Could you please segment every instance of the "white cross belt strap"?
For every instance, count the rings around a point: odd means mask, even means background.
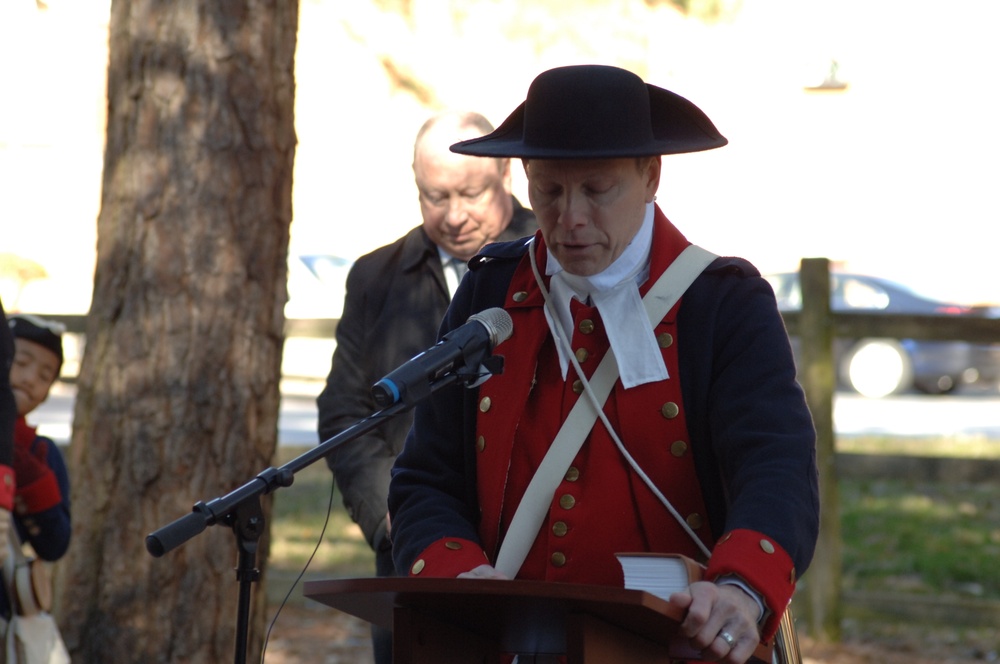
[[[589,382],[597,399],[578,399],[529,484],[518,506],[498,554],[495,568],[510,579],[515,578],[543,523],[556,488],[579,450],[598,417],[598,404],[604,404],[618,377],[618,367],[613,352],[609,349]],[[642,299],[651,325],[658,324],[698,276],[717,256],[695,245],[689,245],[673,262]],[[548,304],[548,295],[534,261],[534,247],[529,249],[536,278]]]

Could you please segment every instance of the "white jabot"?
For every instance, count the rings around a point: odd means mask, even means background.
[[[639,293],[639,286],[649,278],[649,261],[653,232],[654,204],[648,203],[646,208],[644,220],[638,232],[619,257],[602,272],[591,276],[580,276],[567,273],[549,251],[545,273],[551,277],[550,290],[564,338],[572,339],[573,321],[569,302],[575,297],[582,302],[591,302],[597,307],[605,326],[611,347],[615,354],[624,388],[629,388],[646,383],[664,380],[669,377]],[[563,345],[556,343],[563,378],[568,374],[569,360]],[[546,307],[545,312],[550,328],[556,324]]]

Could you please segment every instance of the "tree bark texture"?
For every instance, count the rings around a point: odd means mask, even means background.
[[[145,550],[145,535],[191,512],[193,503],[225,495],[271,465],[276,443],[294,152],[294,60],[298,15],[298,0],[114,0],[111,11],[108,83],[108,124],[93,301],[87,324],[87,345],[79,380],[70,453],[74,525],[73,544],[59,571],[56,612],[75,662],[232,662],[237,611],[236,540],[229,527],[212,527],[158,559]],[[253,661],[263,639],[265,596],[262,582],[255,586],[248,661]],[[266,534],[257,554],[262,569],[267,555]],[[265,518],[270,516],[270,499],[262,500]]]

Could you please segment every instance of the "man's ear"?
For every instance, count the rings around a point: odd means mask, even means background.
[[[501,165],[501,176],[505,192],[509,195],[513,193],[512,180],[512,174],[510,162],[510,159],[500,159]]]
[[[661,156],[658,155],[650,157],[646,164],[645,169],[644,176],[646,180],[646,202],[650,203],[655,200],[655,196],[659,186],[662,164],[662,160]]]

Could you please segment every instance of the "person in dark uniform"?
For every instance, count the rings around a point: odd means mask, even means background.
[[[532,213],[521,205],[511,193],[510,159],[469,157],[449,152],[453,142],[490,133],[494,128],[480,113],[448,111],[429,118],[418,132],[414,148],[413,168],[423,223],[394,242],[357,259],[347,277],[345,306],[336,331],[337,344],[325,388],[317,399],[321,443],[378,410],[369,388],[385,375],[434,343],[436,332],[469,260],[487,243],[529,236],[538,228]],[[379,576],[393,575],[386,502],[391,468],[412,422],[412,413],[403,413],[333,451],[327,458],[347,509],[376,553],[376,571]],[[391,635],[373,627],[374,659],[380,664],[391,661]]]
[[[13,521],[19,537],[18,541],[28,543],[39,559],[55,562],[67,553],[71,536],[70,483],[67,467],[60,451],[54,441],[37,433],[26,417],[47,399],[52,386],[59,377],[63,361],[62,335],[64,330],[62,324],[26,314],[10,316],[8,330],[13,338],[15,352],[9,375],[10,387],[15,399],[17,416],[14,426],[12,464],[16,481],[13,511]],[[8,619],[13,606],[5,588],[0,588],[0,613]]]
[[[679,552],[705,564],[704,578],[669,599],[685,614],[679,630],[704,661],[746,663],[760,642],[774,636],[800,576],[808,567],[816,545],[819,515],[814,426],[797,378],[788,339],[770,286],[746,259],[717,256],[691,244],[655,203],[663,155],[715,149],[728,143],[707,116],[691,102],[617,67],[586,65],[550,69],[533,80],[525,101],[491,135],[455,144],[453,152],[484,157],[520,157],[527,177],[529,200],[541,228],[531,241],[489,245],[475,258],[438,331],[440,337],[481,311],[500,306],[512,317],[513,333],[493,350],[504,357],[504,370],[475,388],[446,387],[416,406],[413,428],[394,467],[389,497],[395,566],[415,576],[507,578],[623,586],[617,552]],[[548,466],[547,454],[580,400],[594,414],[576,437],[580,442],[536,497],[530,488]],[[521,505],[535,506],[535,520],[520,518]],[[612,355],[610,380],[597,369]],[[600,383],[608,384],[608,397],[597,396]]]

